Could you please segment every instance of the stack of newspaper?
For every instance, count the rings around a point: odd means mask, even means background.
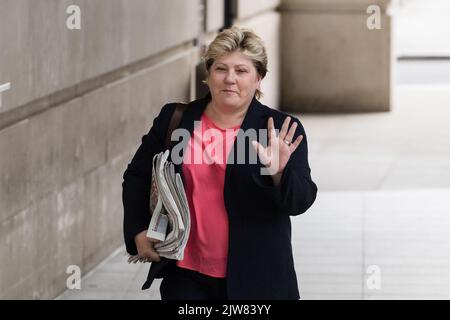
[[[175,169],[173,163],[167,161],[170,152],[167,150],[154,156],[153,161],[150,197],[150,207],[151,219],[147,234],[147,237],[159,240],[154,246],[157,253],[162,257],[178,260],[182,260],[190,229],[190,215],[189,208],[182,180],[179,174],[175,173]],[[128,262],[137,262],[142,260],[137,254],[129,257]]]

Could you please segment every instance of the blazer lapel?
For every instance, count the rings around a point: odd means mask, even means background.
[[[244,151],[245,155],[239,155],[242,159],[243,156],[245,160],[245,164],[248,164],[250,157],[250,153],[254,150],[252,145],[248,138],[245,138],[245,132],[250,129],[254,129],[256,132],[256,136],[259,137],[259,129],[267,128],[265,123],[267,116],[267,112],[260,102],[254,97],[249,107],[242,123],[239,131],[235,140],[229,156],[226,168],[225,177],[225,181],[231,173],[239,162],[238,163],[238,152],[242,152],[242,150],[237,149],[238,141],[245,141],[243,153]],[[235,157],[232,160],[231,157]]]

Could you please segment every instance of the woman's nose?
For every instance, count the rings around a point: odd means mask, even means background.
[[[229,73],[228,71],[225,78],[225,82],[230,83],[234,83],[235,81],[235,73],[233,71],[229,71]]]

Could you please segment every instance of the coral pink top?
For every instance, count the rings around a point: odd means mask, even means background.
[[[177,266],[193,270],[214,277],[226,277],[228,248],[228,217],[225,207],[223,194],[226,162],[240,126],[224,129],[218,128],[204,112],[201,121],[197,123],[184,154],[182,168],[185,181],[185,188],[191,216],[191,228],[189,238],[184,253],[184,259],[177,262]]]

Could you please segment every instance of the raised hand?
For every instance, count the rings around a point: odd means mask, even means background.
[[[295,122],[290,126],[291,118],[288,116],[284,121],[278,136],[277,136],[272,116],[268,120],[269,139],[267,147],[263,147],[258,141],[252,141],[252,144],[258,155],[262,164],[266,167],[271,175],[281,176],[281,175],[289,160],[291,155],[297,148],[300,144],[304,135],[300,135],[292,142],[298,124]]]

